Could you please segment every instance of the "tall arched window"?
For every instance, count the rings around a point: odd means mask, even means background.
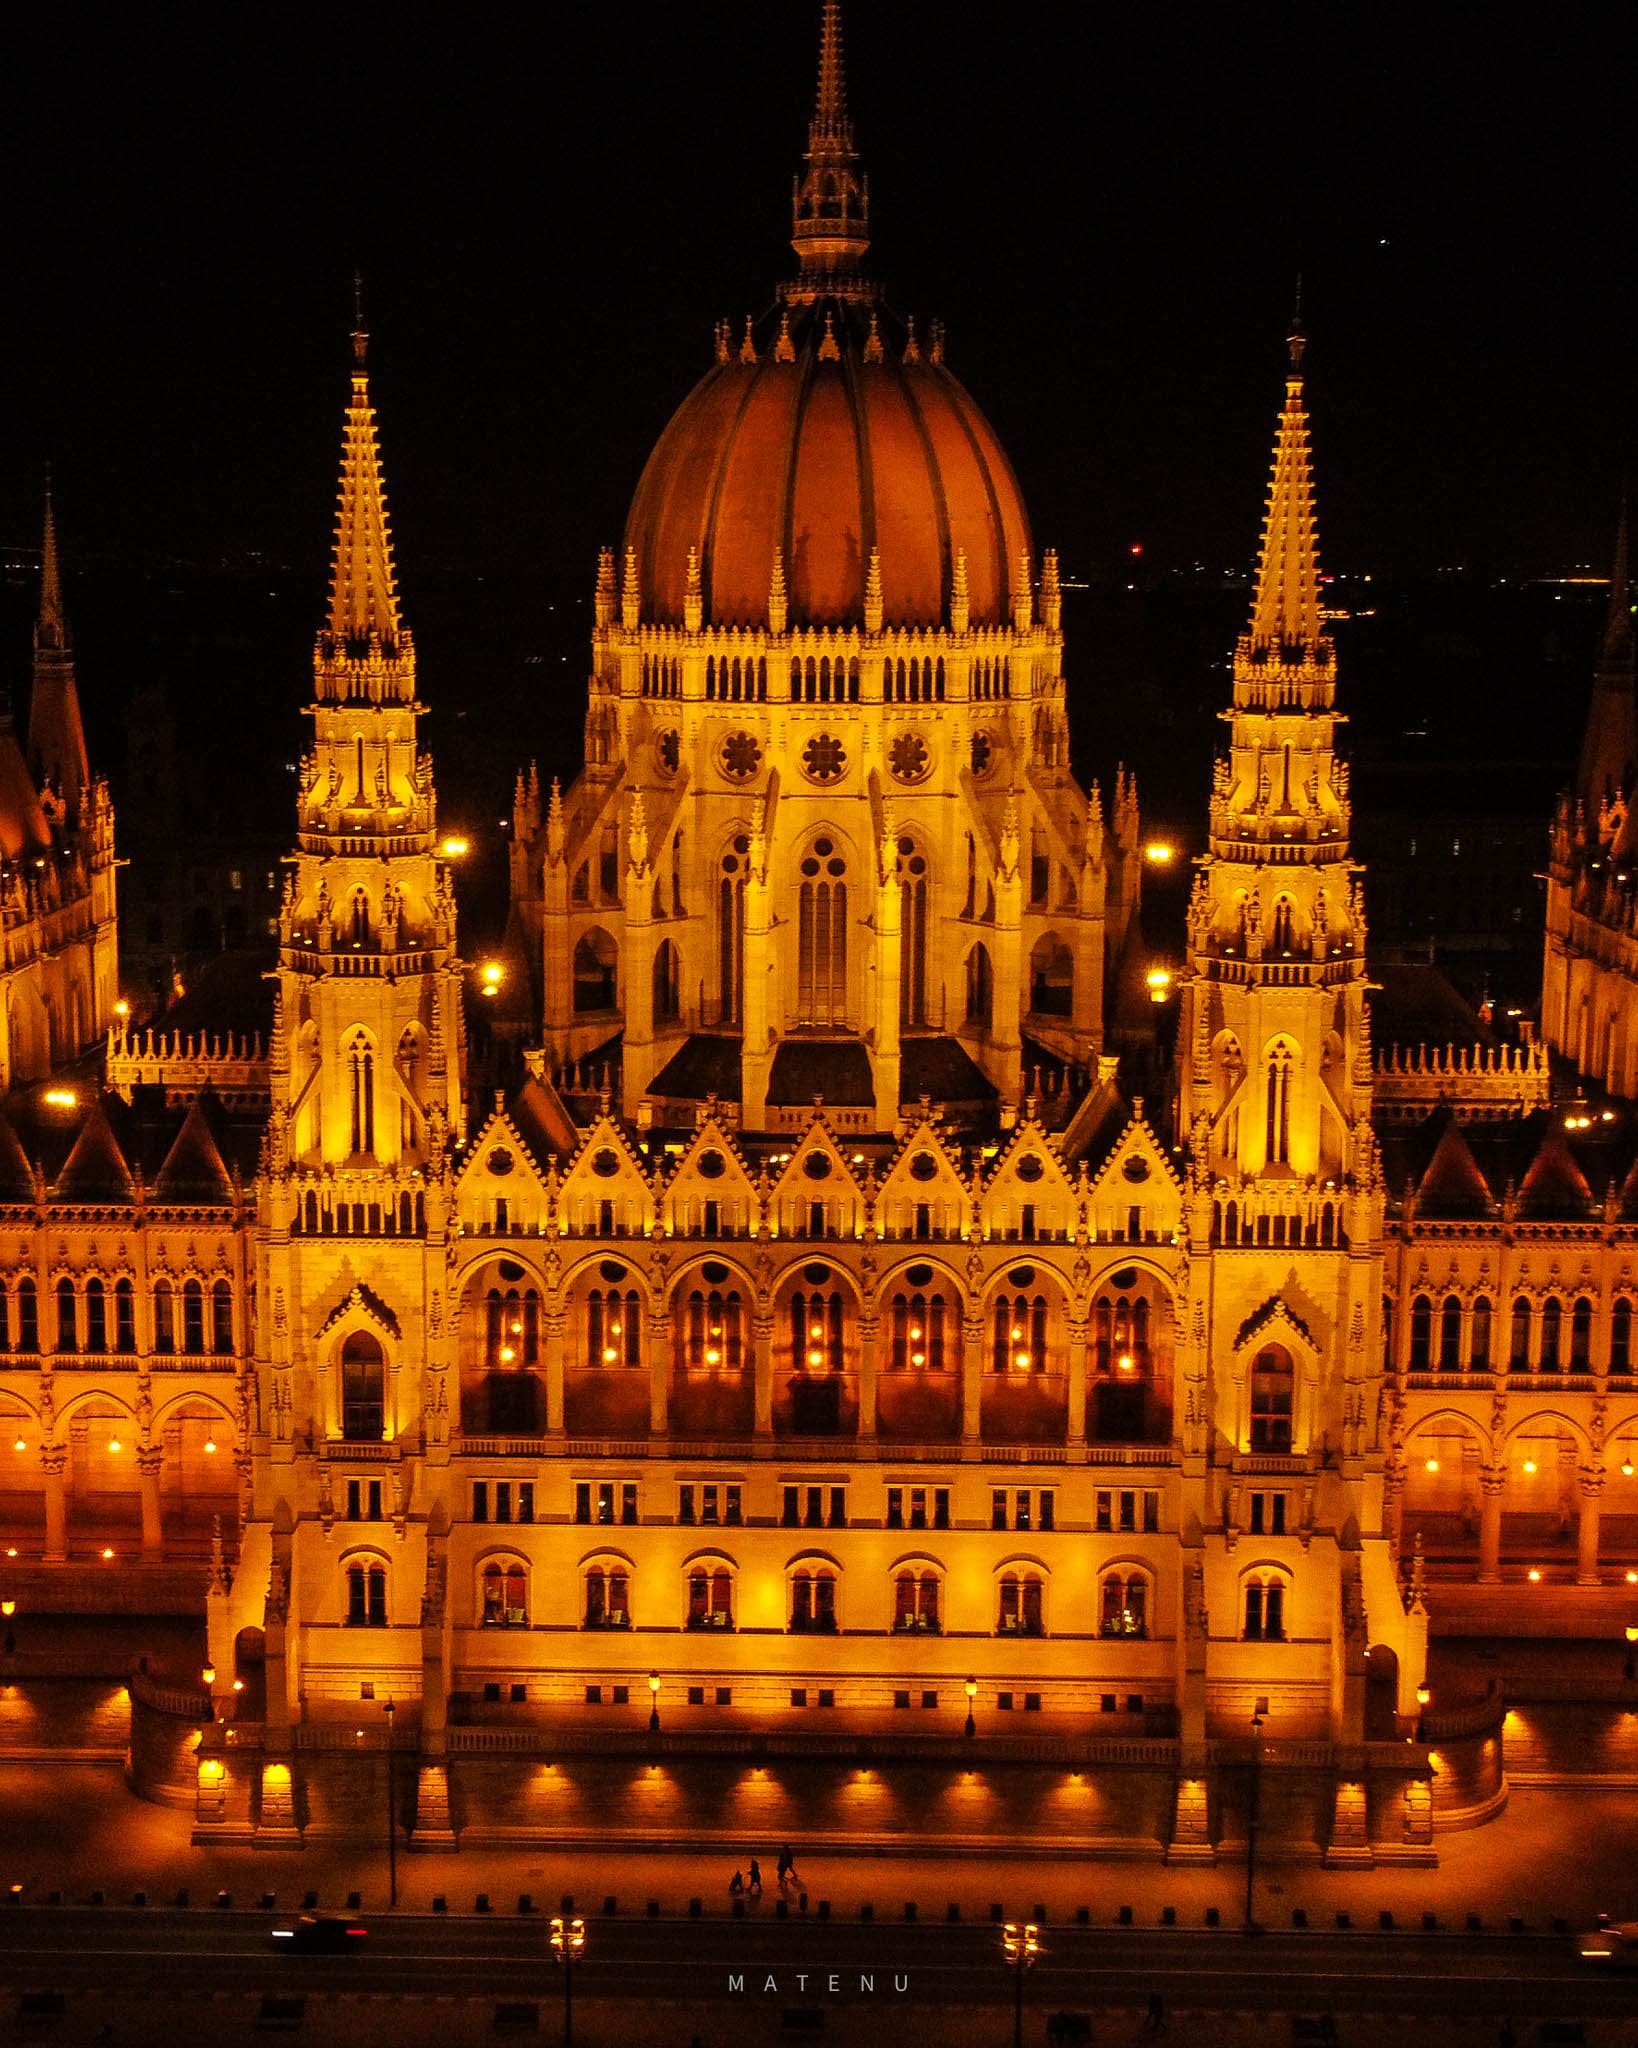
[[[1039,1637],[1044,1633],[1043,1584],[1038,1573],[1009,1571],[1000,1576],[997,1632]]]
[[[484,1567],[481,1585],[481,1625],[487,1627],[524,1627],[528,1625],[526,1568],[520,1560],[491,1560]]]
[[[965,1014],[966,1022],[988,1031],[993,1022],[993,968],[987,948],[981,943],[974,945],[967,957]]]
[[[211,1292],[211,1351],[218,1356],[230,1355],[234,1348],[232,1286],[226,1278],[218,1278],[213,1284]]]
[[[686,1626],[691,1629],[733,1629],[732,1585],[731,1574],[725,1565],[712,1568],[696,1565],[689,1574]]]
[[[107,1312],[104,1285],[100,1278],[93,1276],[87,1283],[85,1293],[86,1350],[92,1353],[105,1353],[108,1349]]]
[[[367,1037],[361,1033],[350,1043],[349,1054],[351,1151],[355,1154],[369,1154],[374,1152],[374,1086],[373,1051]]]
[[[346,1573],[348,1594],[347,1626],[387,1626],[386,1586],[386,1572],[383,1564],[371,1562],[355,1562],[348,1565]]]
[[[20,1279],[17,1289],[17,1348],[20,1353],[34,1354],[39,1352],[39,1333],[38,1300],[35,1283],[31,1276],[25,1275]]]
[[[687,1365],[693,1369],[740,1368],[743,1358],[742,1300],[737,1289],[704,1291],[696,1287],[687,1298],[685,1353]]]
[[[1280,1345],[1268,1345],[1259,1353],[1253,1363],[1251,1381],[1251,1450],[1287,1454],[1292,1446],[1294,1386],[1294,1370],[1290,1354]]]
[[[903,1567],[895,1575],[894,1633],[936,1633],[941,1632],[940,1609],[940,1584],[937,1572],[928,1566],[923,1568]]]
[[[1409,1369],[1414,1372],[1426,1372],[1430,1366],[1432,1310],[1431,1301],[1427,1295],[1419,1294],[1413,1299],[1410,1326]]]
[[[1091,1327],[1094,1350],[1094,1368],[1097,1375],[1128,1376],[1135,1379],[1148,1376],[1153,1360],[1151,1337],[1151,1305],[1143,1296],[1127,1290],[1137,1276],[1129,1269],[1115,1276],[1121,1286],[1101,1290],[1094,1303]]]
[[[1520,1296],[1515,1299],[1512,1311],[1509,1358],[1509,1370],[1516,1372],[1529,1371],[1530,1349],[1531,1305],[1527,1297]]]
[[[718,894],[719,1021],[726,1026],[742,1021],[744,909],[744,892],[748,863],[749,837],[738,834],[722,857]]]
[[[1453,1295],[1446,1297],[1441,1309],[1440,1320],[1438,1363],[1441,1370],[1458,1370],[1460,1365],[1461,1323],[1461,1302]]]
[[[1609,1369],[1613,1373],[1627,1374],[1631,1369],[1632,1303],[1623,1296],[1615,1302],[1613,1309]]]
[[[59,1280],[56,1287],[57,1329],[56,1349],[60,1353],[74,1353],[80,1350],[76,1291],[72,1280],[66,1277]]]
[[[172,1354],[175,1350],[174,1301],[172,1285],[168,1278],[162,1277],[155,1281],[152,1294],[153,1320],[153,1350],[159,1354]]]
[[[368,942],[370,929],[369,900],[366,892],[361,888],[354,891],[351,901],[351,939],[354,947],[362,947]]]
[[[1563,1313],[1561,1304],[1556,1297],[1548,1300],[1542,1309],[1541,1326],[1540,1371],[1559,1371],[1561,1362],[1560,1351]]]
[[[791,1609],[790,1628],[792,1633],[836,1633],[837,1627],[835,1573],[829,1567],[800,1567],[793,1573],[791,1581]]]
[[[520,1289],[516,1286],[490,1288],[484,1300],[484,1364],[492,1371],[518,1365],[527,1368],[538,1364],[540,1297],[533,1285]]]
[[[588,1366],[640,1365],[642,1361],[640,1303],[636,1289],[624,1290],[612,1286],[606,1290],[594,1287],[587,1297],[586,1333],[587,1337],[586,1362]]]
[[[992,1317],[992,1367],[995,1372],[1045,1372],[1047,1365],[1047,1307],[1044,1295],[1027,1296],[1021,1293],[1015,1296],[1003,1295],[997,1298]]]
[[[356,1331],[345,1340],[341,1353],[342,1411],[342,1436],[349,1441],[381,1441],[384,1429],[385,1358],[381,1343],[367,1331]]]
[[[572,958],[573,1008],[576,1015],[614,1010],[617,1006],[617,973],[618,949],[612,937],[599,927],[582,934],[575,945]]]
[[[1279,1578],[1270,1576],[1248,1580],[1245,1589],[1244,1637],[1252,1641],[1280,1641],[1285,1639],[1285,1585]]]
[[[1582,1297],[1575,1302],[1572,1313],[1569,1367],[1572,1372],[1585,1373],[1591,1370],[1591,1336],[1593,1309],[1590,1299]]]
[[[848,932],[846,861],[830,838],[820,837],[800,863],[798,962],[798,1022],[825,1027],[845,1026],[847,1010]]]
[[[589,1568],[585,1576],[584,1628],[595,1630],[626,1629],[631,1626],[629,1607],[629,1573],[620,1566],[598,1566]]]
[[[202,1355],[205,1350],[204,1306],[204,1291],[201,1281],[190,1277],[183,1284],[183,1351],[189,1355]]]
[[[1269,1164],[1288,1163],[1290,1154],[1290,1098],[1293,1081],[1293,1063],[1290,1049],[1282,1043],[1272,1047],[1268,1057],[1266,1095],[1266,1157]]]
[[[1474,1303],[1471,1314],[1469,1361],[1471,1370],[1481,1372],[1490,1370],[1493,1311],[1488,1298],[1480,1297]]]
[[[653,1022],[658,1026],[676,1023],[680,1015],[680,970],[678,950],[670,939],[662,940],[654,956],[652,975]]]
[[[839,1373],[843,1368],[845,1331],[842,1295],[837,1290],[826,1294],[816,1290],[812,1293],[798,1292],[792,1296],[790,1306],[792,1357],[797,1368],[811,1374]]]
[[[891,1365],[896,1371],[909,1368],[942,1371],[945,1364],[946,1304],[941,1292],[926,1293],[918,1291],[911,1294],[899,1293],[892,1300]]]
[[[116,1281],[114,1294],[115,1314],[114,1339],[116,1352],[125,1356],[136,1351],[136,1342],[133,1284],[129,1278],[123,1277]]]
[[[1281,896],[1275,901],[1272,925],[1272,945],[1275,952],[1285,954],[1291,951],[1293,943],[1293,906],[1289,897]]]
[[[1030,956],[1030,1010],[1037,1015],[1071,1016],[1073,1008],[1073,957],[1067,945],[1056,934],[1047,934],[1037,941]]]
[[[1148,1585],[1146,1576],[1139,1571],[1118,1569],[1107,1574],[1102,1581],[1100,1603],[1100,1635],[1104,1637],[1140,1639],[1147,1637]]]
[[[926,857],[909,834],[898,838],[896,867],[900,899],[900,1028],[919,1027],[927,1022],[927,959],[928,867]]]

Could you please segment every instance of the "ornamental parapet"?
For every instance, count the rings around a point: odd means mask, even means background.
[[[1529,1045],[1507,1046],[1396,1044],[1378,1050],[1373,1072],[1373,1102],[1377,1111],[1392,1118],[1421,1118],[1438,1105],[1448,1105],[1466,1118],[1487,1119],[1525,1117],[1549,1103],[1551,1080],[1547,1047],[1538,1041]]]

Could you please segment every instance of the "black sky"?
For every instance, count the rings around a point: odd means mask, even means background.
[[[99,10],[69,5],[12,43],[0,133],[9,279],[0,326],[0,539],[33,537],[39,461],[53,458],[70,545],[86,551],[261,549],[319,572],[329,532],[351,270],[362,267],[402,568],[482,574],[471,601],[523,608],[590,582],[596,546],[616,538],[647,447],[709,357],[713,320],[763,306],[792,261],[783,237],[813,83],[818,0],[639,2],[621,7]],[[1243,562],[1254,548],[1292,279],[1304,274],[1323,539],[1329,566],[1418,570],[1457,559],[1532,570],[1606,552],[1617,479],[1631,452],[1630,41],[1617,10],[1345,7],[930,6],[923,0],[852,0],[847,17],[849,96],[875,205],[875,267],[900,307],[946,318],[952,364],[996,423],[1022,481],[1039,543],[1057,542],[1071,568],[1140,538],[1160,561]]]

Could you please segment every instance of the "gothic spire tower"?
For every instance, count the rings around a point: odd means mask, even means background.
[[[40,605],[34,633],[34,655],[28,726],[28,762],[37,785],[56,799],[60,815],[71,827],[77,825],[91,778],[78,698],[71,638],[63,601],[53,502],[48,478],[45,498]]]
[[[463,1031],[453,892],[448,870],[437,858],[432,760],[418,750],[415,649],[401,614],[367,366],[367,338],[360,319],[352,336],[353,362],[345,422],[329,613],[314,648],[313,745],[302,762],[298,795],[298,839],[280,920],[279,1003],[274,1060],[274,1150],[293,1166],[395,1171],[440,1155],[444,1136],[461,1128]]]
[[[1347,768],[1337,757],[1336,664],[1320,601],[1320,572],[1303,369],[1305,342],[1300,329],[1292,332],[1251,619],[1235,650],[1228,753],[1216,763],[1208,851],[1199,864],[1191,906],[1180,1059],[1182,1124],[1215,1173],[1336,1178],[1352,1165],[1355,1130],[1369,1107],[1368,1053],[1364,1047],[1364,917],[1350,849]]]

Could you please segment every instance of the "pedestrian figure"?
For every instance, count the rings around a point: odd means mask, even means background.
[[[759,1862],[754,1856],[750,1862],[748,1890],[753,1897],[760,1897],[763,1889]]]
[[[787,1884],[797,1882],[793,1855],[790,1846],[787,1844],[781,1847],[777,1868],[777,1880],[782,1891],[786,1888]]]
[[[740,1897],[745,1892],[745,1882],[742,1872],[736,1869],[730,1882],[729,1888],[731,1896]]]
[[[1159,2034],[1167,2031],[1162,1995],[1157,1992],[1150,1995],[1143,2031],[1152,2034]]]

